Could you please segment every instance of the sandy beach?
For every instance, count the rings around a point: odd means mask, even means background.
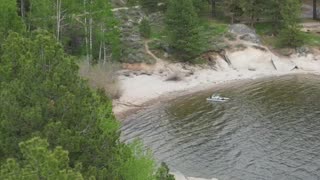
[[[193,66],[180,63],[171,63],[158,59],[157,63],[153,65],[140,64],[128,66],[126,71],[120,73],[119,79],[122,95],[120,99],[114,101],[114,113],[119,119],[123,119],[128,115],[142,109],[146,108],[152,104],[177,97],[194,92],[212,88],[217,85],[234,81],[253,79],[271,76],[278,76],[296,73],[309,73],[318,74],[320,71],[320,57],[319,53],[308,54],[304,56],[296,54],[286,57],[276,55],[268,50],[262,50],[249,46],[244,50],[226,53],[232,65],[228,65],[221,57],[217,56],[215,61],[215,65],[211,66],[207,65],[201,65]],[[178,76],[179,80],[167,80],[173,76]]]

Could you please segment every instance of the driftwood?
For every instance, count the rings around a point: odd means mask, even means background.
[[[225,51],[223,49],[219,54],[225,61],[225,63],[226,61],[228,65],[231,66],[232,64],[230,60],[227,56]]]
[[[297,65],[296,66],[295,65],[293,69],[291,69],[291,71],[296,70],[300,69],[299,68]]]
[[[272,58],[271,57],[271,62],[275,70],[277,70],[277,68]]]

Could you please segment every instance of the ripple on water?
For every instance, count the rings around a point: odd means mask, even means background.
[[[189,176],[195,176],[207,178],[214,177],[221,179],[243,179],[248,180],[265,179],[320,179],[320,77],[311,75],[294,75],[250,81],[222,86],[212,90],[182,97],[167,103],[159,105],[140,113],[129,117],[122,127],[122,139],[129,142],[136,138],[141,138],[146,145],[152,149],[156,158],[167,163],[172,167]],[[213,91],[231,98],[227,103],[209,103],[205,100]]]

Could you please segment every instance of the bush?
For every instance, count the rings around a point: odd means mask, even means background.
[[[140,35],[145,38],[150,38],[151,36],[151,28],[150,24],[148,20],[144,18],[141,22],[139,26]]]
[[[174,53],[180,59],[184,61],[189,61],[200,54],[203,48],[204,37],[201,35],[199,25],[200,25],[200,21],[195,9],[191,0],[171,0],[169,4],[168,9],[166,13],[166,19],[167,41]]]
[[[303,36],[300,30],[301,26],[299,25],[301,12],[301,3],[300,1],[292,0],[283,0],[281,4],[280,9],[281,18],[283,19],[282,23],[282,27],[279,34],[279,40],[280,46],[298,47],[302,45],[304,43]]]
[[[161,165],[156,174],[156,180],[173,180],[175,179],[173,175],[169,174],[169,170],[168,166],[164,163],[162,161]]]
[[[303,35],[299,28],[284,28],[280,31],[279,36],[279,42],[278,42],[280,47],[299,47],[303,45],[304,43]]]
[[[88,80],[90,86],[95,89],[100,89],[104,90],[104,91],[108,97],[114,99],[118,99],[120,98],[122,94],[116,73],[116,71],[120,69],[120,65],[113,63],[100,63],[93,66],[89,65],[89,63],[85,61],[84,61],[79,65],[80,67],[80,76],[87,80]]]
[[[139,0],[139,3],[144,11],[148,13],[150,13],[154,12],[158,10],[158,6],[159,0]]]

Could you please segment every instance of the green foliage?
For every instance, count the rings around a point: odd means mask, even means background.
[[[267,3],[268,3],[267,1],[255,0],[240,0],[239,3],[240,6],[245,16],[249,17],[250,21],[250,24],[253,25],[257,19],[263,15],[264,15],[264,9],[267,8],[266,2]]]
[[[235,17],[239,17],[243,15],[244,14],[243,10],[241,6],[241,2],[238,0],[225,0],[224,2],[223,0],[223,5],[224,13],[228,15],[228,16]]]
[[[88,32],[84,34],[89,42],[85,42],[88,49],[87,54],[90,58],[89,62],[93,63],[92,58],[93,56],[95,64],[98,61],[102,61],[111,60],[111,59],[107,59],[107,53],[111,52],[112,60],[120,60],[122,49],[120,39],[120,31],[118,26],[118,22],[113,15],[111,3],[109,1],[101,0],[95,0],[97,1],[89,0],[87,4],[83,10],[88,15],[83,17],[84,27]],[[90,37],[90,31],[91,31],[92,35]]]
[[[8,35],[9,31],[19,32],[20,33],[24,31],[25,29],[22,21],[17,12],[18,12],[17,5],[16,1],[12,0],[0,0],[0,42]]]
[[[302,33],[302,34],[305,44],[312,46],[319,47],[320,45],[320,35],[313,33]]]
[[[27,25],[29,30],[37,29],[39,28],[47,30],[53,32],[54,28],[53,28],[55,20],[53,17],[55,13],[54,2],[53,2],[50,0],[30,0],[29,10],[27,13]]]
[[[275,30],[273,27],[273,23],[256,23],[255,26],[254,25],[257,34],[262,35],[273,34]]]
[[[185,61],[189,60],[200,53],[202,48],[202,38],[201,38],[198,26],[199,24],[199,20],[195,11],[193,4],[191,0],[172,0],[169,4],[166,16],[166,23],[168,35],[168,42],[170,46],[174,49],[175,53]]]
[[[283,46],[296,47],[300,46],[304,43],[302,34],[300,30],[301,28],[300,23],[299,25],[301,10],[301,2],[296,0],[283,0],[280,7],[281,19],[283,20],[281,25],[282,25],[279,35],[279,43]]]
[[[64,150],[60,147],[57,147],[52,151],[48,149],[49,145],[47,141],[39,138],[40,137],[36,137],[24,142],[20,143],[19,145],[22,155],[23,160],[18,161],[14,159],[7,159],[5,163],[1,167],[0,175],[0,179],[17,180],[55,179],[81,180],[83,178],[81,174],[78,169],[74,169],[69,166],[68,152]]]
[[[139,3],[144,11],[148,13],[150,13],[154,12],[158,10],[158,3],[161,1],[157,0],[139,0]]]
[[[2,46],[0,60],[0,155],[0,162],[8,158],[15,158],[19,160],[28,157],[26,149],[28,143],[21,144],[21,154],[18,144],[35,136],[47,139],[50,147],[60,146],[69,152],[69,165],[74,168],[78,163],[82,164],[81,172],[86,179],[93,176],[97,179],[126,179],[126,177],[149,177],[154,174],[155,169],[151,158],[135,152],[132,148],[119,142],[119,124],[113,116],[111,101],[101,92],[93,92],[84,81],[78,77],[78,67],[72,58],[65,54],[60,44],[46,32],[39,31],[31,34],[29,38],[24,37],[16,33],[11,33]],[[35,156],[39,157],[34,150],[30,150]],[[40,143],[41,146],[47,147],[47,143]],[[68,168],[65,164],[62,168]]]
[[[134,6],[139,5],[140,1],[141,0],[127,0],[127,5],[130,6]]]
[[[150,38],[151,34],[151,28],[150,24],[148,20],[144,18],[141,22],[139,26],[139,30],[142,37],[146,38]]]
[[[161,167],[158,170],[156,174],[156,180],[173,180],[175,179],[173,175],[169,174],[169,170],[168,166],[164,163],[161,163]]]
[[[209,3],[208,5],[208,0],[192,0],[193,4],[193,6],[194,6],[197,13],[200,14],[206,9],[207,6],[208,8]]]
[[[123,179],[128,180],[154,180],[155,178],[154,172],[153,169],[155,168],[155,164],[149,151],[145,151],[144,152],[142,143],[139,141],[134,141],[133,143],[129,145],[129,149],[124,148],[123,150],[124,150],[121,156],[126,157],[126,156],[130,157],[121,163],[123,163],[120,170],[120,173],[123,174]],[[128,156],[128,155],[132,153],[132,155]]]

